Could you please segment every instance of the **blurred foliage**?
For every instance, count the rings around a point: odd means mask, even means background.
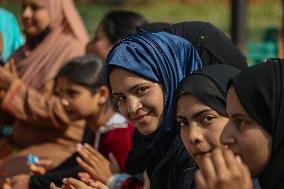
[[[76,0],[76,4],[90,34],[92,37],[99,21],[107,11],[115,9],[124,9],[136,11],[144,15],[149,21],[154,22],[158,21],[167,22],[177,22],[193,20],[197,20],[210,22],[215,25],[228,34],[230,30],[230,10],[231,12],[230,0]],[[280,0],[247,0],[249,1],[247,26],[248,24],[248,30],[247,41],[261,41],[267,28],[280,28]],[[0,6],[7,8],[19,16],[20,10],[21,9],[20,0],[0,0]]]

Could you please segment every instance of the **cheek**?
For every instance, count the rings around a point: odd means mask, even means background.
[[[38,12],[40,13],[35,13],[35,21],[41,30],[42,30],[49,26],[50,22],[50,19],[47,12]]]
[[[126,104],[118,104],[119,112],[125,117],[129,120],[130,120],[130,118],[127,112],[127,108]]]
[[[181,133],[180,131],[181,135],[182,141],[188,153],[191,155],[191,147],[189,142],[188,141],[188,132],[190,132],[186,129],[181,129]]]
[[[253,175],[255,175],[261,172],[269,160],[270,156],[270,148],[268,144],[260,137],[254,137],[256,138],[251,137],[247,137],[240,141],[239,142],[239,143],[241,154],[243,161],[247,164],[251,171]]]

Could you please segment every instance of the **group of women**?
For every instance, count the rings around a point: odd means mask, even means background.
[[[284,185],[284,173],[281,162],[283,152],[282,143],[284,132],[281,128],[283,108],[283,76],[284,62],[278,59],[272,59],[253,67],[247,67],[246,59],[225,34],[210,24],[202,22],[185,22],[176,24],[158,23],[150,24],[141,16],[133,12],[121,11],[109,13],[102,19],[95,36],[87,45],[88,37],[81,20],[71,0],[23,0],[22,20],[26,41],[0,70],[1,112],[2,145],[0,167],[11,179],[6,187],[19,188],[85,189],[100,188],[146,188],[160,189],[172,188],[225,189],[244,188],[281,189]],[[40,160],[26,166],[26,156],[31,153],[39,156]],[[84,56],[86,53],[98,56]]]

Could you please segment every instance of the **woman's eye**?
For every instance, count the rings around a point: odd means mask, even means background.
[[[209,115],[202,117],[200,120],[201,124],[203,125],[207,125],[211,123],[213,122],[211,121],[213,121],[215,117],[211,115]]]
[[[125,101],[125,97],[123,96],[118,96],[114,97],[118,103],[122,103],[121,102]]]
[[[237,119],[234,121],[236,126],[240,129],[246,125],[247,123],[247,121],[242,119]]]
[[[148,87],[141,87],[143,88],[139,88],[136,92],[138,95],[142,95],[146,93],[148,89]]]
[[[181,128],[186,128],[184,127],[188,124],[187,123],[181,120],[177,120],[177,126]]]

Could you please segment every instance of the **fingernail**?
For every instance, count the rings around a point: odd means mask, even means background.
[[[238,155],[236,155],[236,159],[237,163],[239,163],[241,165],[243,163],[240,156]]]
[[[82,148],[82,144],[80,143],[77,144],[77,149],[81,149]]]

